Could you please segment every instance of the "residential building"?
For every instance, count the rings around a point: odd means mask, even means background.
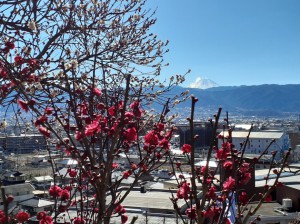
[[[6,186],[1,186],[2,190],[3,188],[4,190],[5,195],[12,195],[14,198],[13,202],[10,203],[9,206],[12,207],[20,202],[34,197],[33,191],[35,190],[33,186],[29,183],[21,183],[23,184],[18,184]],[[3,209],[3,202],[1,194],[0,196],[0,209],[4,210]]]
[[[288,150],[289,146],[289,139],[287,134],[283,132],[279,131],[254,131],[250,133],[249,140],[246,145],[245,148],[245,152],[243,153],[250,154],[255,154],[259,155],[269,146],[274,138],[275,142],[271,144],[267,152],[268,155],[271,155],[272,151],[276,151],[277,153],[275,159],[278,160],[282,158],[285,151]],[[241,142],[244,146],[244,143],[246,140],[249,133],[248,131],[232,131],[232,142],[235,146],[237,149],[241,149]],[[220,134],[226,137],[228,136],[228,132],[221,132]],[[219,141],[218,144],[221,148],[222,142],[223,141]]]
[[[45,150],[46,148],[46,143],[45,138],[43,135],[39,134],[25,134],[27,135],[22,134],[20,135],[13,135],[1,136],[0,139],[0,146],[7,152],[13,153],[17,154],[30,153],[36,150]]]
[[[43,190],[47,189],[48,190],[50,188],[51,184],[54,180],[51,176],[48,175],[46,176],[33,177],[32,182],[32,183],[38,191],[39,190]]]
[[[6,172],[3,176],[3,177],[2,181],[3,185],[7,186],[10,185],[21,184],[25,183],[26,179],[26,175],[25,174],[18,171],[10,171]]]

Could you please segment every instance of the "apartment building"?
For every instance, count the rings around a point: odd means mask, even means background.
[[[268,150],[268,153],[270,156],[272,151],[277,151],[277,153],[275,159],[278,160],[282,158],[283,154],[289,147],[289,139],[288,135],[284,132],[280,131],[254,131],[250,133],[249,140],[246,145],[245,152],[247,154],[260,154],[269,146],[274,138],[275,142],[271,144],[271,145]],[[232,134],[232,142],[238,150],[239,149],[241,148],[240,143],[244,144],[249,133],[248,131],[233,131]],[[220,134],[226,136],[224,137],[228,136],[228,132],[221,132]],[[219,147],[221,147],[222,141],[219,141]]]
[[[30,134],[23,135],[25,134],[22,134],[18,135],[13,135],[1,136],[0,139],[0,147],[2,147],[6,152],[13,153],[23,154],[26,153],[30,153],[36,150],[45,150],[46,148],[46,142],[44,136],[40,134]]]

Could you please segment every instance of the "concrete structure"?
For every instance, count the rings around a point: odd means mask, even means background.
[[[248,220],[250,221],[257,217],[258,216],[260,217],[260,221],[257,221],[254,223],[259,224],[288,224],[292,221],[299,217],[298,212],[290,212],[282,210],[282,204],[280,204],[276,202],[272,202],[270,203],[263,203],[256,214],[254,215],[252,219]],[[252,203],[248,205],[253,207],[257,204]]]
[[[202,150],[206,150],[209,146],[211,142],[212,136],[212,131],[211,124],[208,122],[194,122],[194,135],[198,135],[201,136],[201,137],[195,141],[195,149],[196,153],[203,153]],[[180,147],[184,144],[189,144],[191,140],[191,134],[189,124],[176,124],[177,131],[176,131],[180,136]]]
[[[275,159],[278,160],[282,158],[283,154],[289,147],[289,140],[288,135],[283,132],[271,131],[254,131],[250,133],[250,134],[249,140],[246,146],[245,151],[246,154],[259,154],[263,152],[268,146],[273,139],[275,139],[275,143],[273,143],[270,147],[268,151],[268,153],[270,156],[272,151],[277,151],[277,153]],[[238,150],[239,148],[240,150],[240,143],[244,143],[246,140],[247,136],[249,133],[248,131],[233,131],[232,134],[232,142]],[[221,132],[220,134],[226,137],[229,134],[226,132]],[[218,144],[221,148],[222,142],[223,141],[219,141]]]
[[[24,135],[23,134],[19,135],[13,135],[1,136],[0,139],[0,146],[6,150],[6,152],[13,153],[17,154],[30,153],[36,150],[42,150],[46,149],[46,142],[44,136],[40,134],[28,134]]]

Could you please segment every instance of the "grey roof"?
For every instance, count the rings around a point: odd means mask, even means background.
[[[269,216],[271,219],[272,217],[274,222],[276,220],[276,222],[281,223],[280,221],[287,221],[282,223],[287,223],[289,223],[287,222],[293,220],[298,217],[298,213],[292,212],[285,212],[285,215],[281,213],[274,211],[274,208],[278,208],[282,207],[282,205],[276,202],[270,202],[268,203],[262,203],[260,207],[255,216],[255,217],[259,215],[260,215],[261,219],[264,221],[268,220]],[[254,207],[258,204],[254,202],[249,204],[249,207]],[[275,223],[270,221],[268,222],[262,222],[265,223]]]
[[[267,131],[255,132],[254,131],[250,133],[250,139],[279,139],[283,136],[284,132],[269,132]],[[244,139],[248,136],[249,132],[247,131],[233,131],[232,133],[232,137],[235,138],[244,138]],[[226,136],[224,137],[228,136],[228,134],[227,132],[223,132],[219,133]]]
[[[288,165],[294,167],[289,169],[287,168],[285,168],[280,177],[279,180],[281,182],[286,186],[288,186],[295,189],[300,190],[300,173],[293,173],[291,172],[299,171],[300,165],[300,163],[293,163],[295,164],[290,164]],[[256,170],[255,171],[255,180],[256,178],[255,185],[257,187],[261,187],[265,186],[266,182],[264,179],[265,175],[266,177],[270,169],[258,169]],[[268,184],[271,185],[274,183],[276,175],[271,172],[270,177],[268,181]]]
[[[5,194],[13,194],[13,193],[22,191],[23,192],[27,191],[31,192],[36,189],[29,183],[25,183],[21,184],[18,184],[5,186],[0,187],[5,189]]]
[[[138,218],[135,223],[138,224],[144,224],[146,223],[145,219],[149,220],[147,222],[152,224],[156,223],[175,224],[173,223],[183,224],[182,220],[175,215],[174,213],[172,214],[168,214],[164,212],[160,213],[152,213],[149,211],[147,211],[147,219],[146,216],[145,210],[139,209],[126,208],[127,213],[126,214],[128,217],[128,221],[132,220],[134,216],[135,217],[139,217]],[[78,211],[76,210],[71,210],[71,209],[67,212],[66,212],[58,214],[56,221],[58,223],[70,223],[72,219],[78,216]],[[121,217],[117,215],[115,215],[111,217],[110,223],[121,223]],[[183,216],[185,219],[185,223],[189,221],[184,214]]]
[[[36,197],[32,197],[34,198],[28,199],[27,200],[17,203],[20,205],[32,207],[37,208],[45,207],[50,206],[55,204],[55,202],[53,201],[47,200],[40,198]]]
[[[10,171],[6,173],[5,172],[4,177],[14,177],[21,176],[25,176],[27,175],[18,171]]]
[[[140,193],[140,191],[131,191],[129,195],[127,196],[122,204],[123,206],[130,207],[140,208],[151,209],[159,208],[165,210],[171,210],[173,209],[171,200],[170,199],[170,194],[169,192],[149,191],[146,193]]]

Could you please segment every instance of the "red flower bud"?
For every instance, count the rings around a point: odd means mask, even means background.
[[[8,195],[6,199],[7,202],[10,203],[14,200],[14,197],[12,195]]]

